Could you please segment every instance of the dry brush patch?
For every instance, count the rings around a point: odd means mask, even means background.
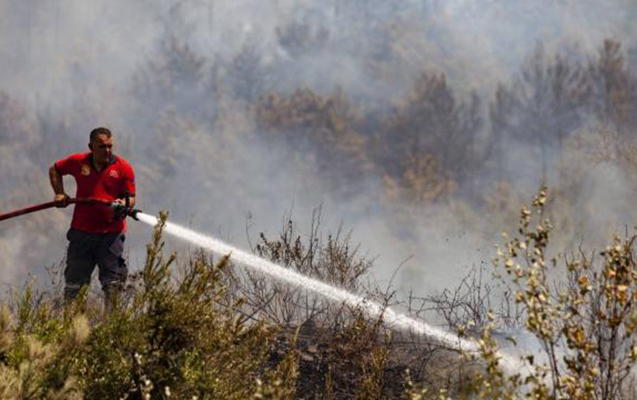
[[[515,301],[524,311],[522,319],[525,329],[537,339],[543,354],[535,354],[523,348],[521,358],[528,370],[526,374],[505,375],[500,364],[496,342],[492,334],[496,322],[493,315],[482,331],[480,359],[485,363],[485,368],[478,376],[476,389],[480,398],[522,398],[526,396],[549,399],[603,399],[630,398],[634,395],[632,370],[637,359],[635,331],[637,327],[636,291],[637,267],[635,260],[635,234],[624,238],[617,236],[602,252],[580,250],[574,254],[551,257],[547,251],[553,226],[544,213],[548,191],[544,187],[532,203],[532,208],[522,208],[518,233],[509,237],[493,262],[505,272],[515,290]],[[553,280],[551,271],[562,265],[566,271],[566,280]]]

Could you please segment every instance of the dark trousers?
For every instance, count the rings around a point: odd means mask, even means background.
[[[70,301],[77,296],[82,286],[90,284],[91,276],[97,264],[99,270],[99,279],[103,290],[108,297],[110,292],[117,291],[121,288],[126,280],[128,271],[123,255],[125,236],[124,232],[97,234],[88,233],[71,228],[66,235],[69,242],[66,267],[64,272],[65,282],[65,298]]]

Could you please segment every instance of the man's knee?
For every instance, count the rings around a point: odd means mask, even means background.
[[[125,259],[123,257],[124,244],[125,236],[123,232],[115,235],[105,242],[103,248],[101,249],[98,261],[99,269],[99,277],[103,290],[106,290],[107,286],[113,286],[122,287],[127,278],[128,271]]]
[[[83,287],[88,287],[90,284],[91,276],[94,266],[89,260],[70,259],[72,260],[67,260],[67,265],[64,274],[65,281],[64,296],[65,301],[72,301],[77,297]]]
[[[88,285],[95,266],[95,240],[88,234],[72,229],[68,233],[69,244],[67,252],[66,267],[64,273],[65,282],[68,287],[70,292],[76,291],[77,292],[82,285]]]

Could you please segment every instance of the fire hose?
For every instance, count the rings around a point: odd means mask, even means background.
[[[137,214],[141,211],[130,207],[129,196],[128,194],[125,199],[125,204],[115,203],[116,202],[95,198],[72,198],[67,200],[65,204],[94,204],[109,207],[113,210],[115,216],[122,218],[129,216],[132,218],[137,220]],[[4,214],[0,214],[0,221],[10,219],[19,216],[43,210],[55,207],[57,207],[59,203],[54,201],[28,207],[23,209],[17,210]]]

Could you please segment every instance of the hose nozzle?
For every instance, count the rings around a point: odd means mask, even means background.
[[[125,196],[125,204],[116,203],[112,203],[111,207],[113,211],[115,220],[119,220],[124,219],[127,215],[134,219],[138,221],[137,214],[142,210],[133,209],[130,204],[130,193],[126,191]]]
[[[138,213],[142,212],[142,210],[136,209],[130,209],[127,214],[129,216],[135,220],[139,221],[138,217],[137,216]]]

